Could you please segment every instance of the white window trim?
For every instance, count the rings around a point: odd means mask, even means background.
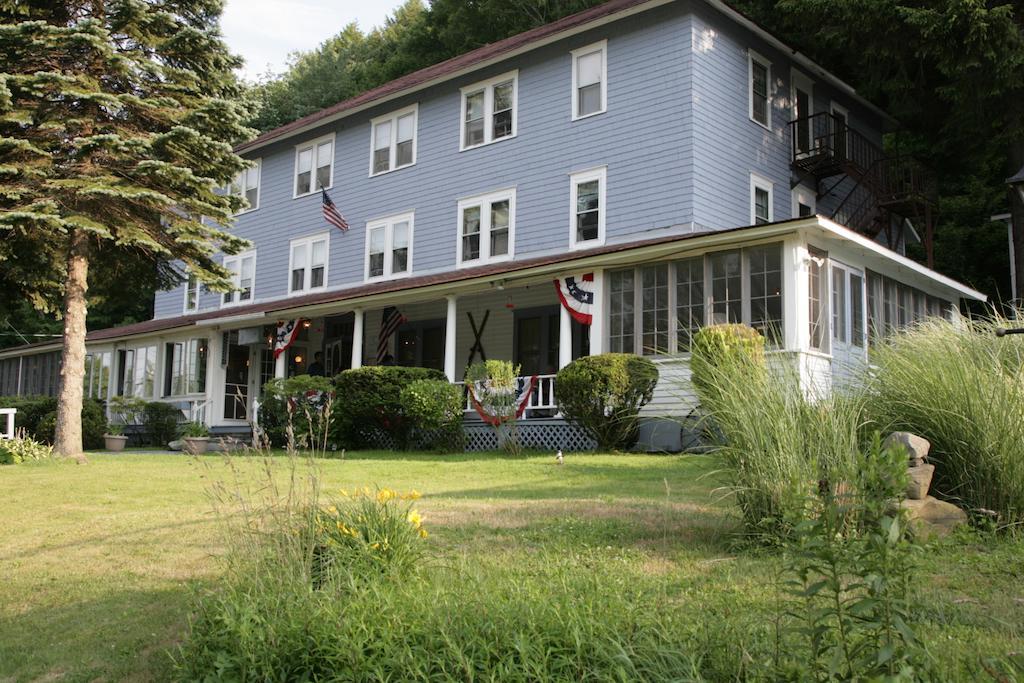
[[[238,274],[233,280],[233,287],[239,287],[241,274],[241,261],[250,256],[253,258],[253,280],[250,298],[243,301],[239,299],[240,292],[237,288],[231,291],[232,298],[231,302],[225,303],[223,297],[223,293],[219,293],[221,308],[226,308],[251,304],[256,301],[257,263],[257,250],[253,249],[233,255],[228,255],[224,256],[222,264],[226,267],[228,262],[232,260],[239,260],[239,267]]]
[[[374,282],[409,277],[413,271],[414,227],[414,211],[396,214],[368,221],[366,227],[364,254],[364,282]],[[393,253],[393,225],[401,222],[408,222],[408,241],[407,268],[405,272],[392,274]],[[370,235],[373,230],[384,226],[385,232],[384,264],[383,275],[370,277]]]
[[[191,275],[186,270],[184,284],[183,311],[184,314],[190,314],[198,312],[201,308],[201,303],[200,298],[202,290],[202,283],[196,278],[196,304],[195,308],[189,308],[188,304],[189,296],[189,282]]]
[[[607,166],[598,167],[570,174],[570,249],[578,249],[604,245],[606,237],[606,226],[607,204],[606,200],[607,174]],[[577,237],[576,220],[577,214],[578,184],[598,179],[599,185],[599,196],[598,235],[597,239],[578,242]]]
[[[771,61],[767,59],[752,49],[748,49],[747,53],[748,71],[747,87],[748,93],[748,115],[749,119],[758,125],[771,131],[772,117],[773,91],[772,84],[772,66]],[[754,114],[753,69],[753,63],[756,61],[766,68],[766,121],[763,123],[755,119]]]
[[[318,193],[321,189],[315,189],[316,161],[316,149],[322,142],[331,141],[332,147],[329,180],[328,184],[322,189],[327,190],[332,189],[333,183],[334,162],[336,153],[335,134],[331,133],[315,139],[305,141],[294,146],[293,179],[293,199],[309,196]],[[310,191],[299,194],[298,189],[298,165],[299,153],[310,147],[313,151]]]
[[[811,207],[812,215],[817,214],[816,195],[815,191],[803,185],[798,185],[792,189],[792,195],[791,218],[799,218],[799,204],[803,203]]]
[[[418,103],[373,119],[371,121],[369,160],[369,177],[379,176],[416,165],[417,158],[418,138]],[[401,166],[396,166],[398,119],[412,112],[414,119],[412,145],[412,162]],[[374,172],[375,133],[377,124],[391,121],[392,131],[389,155],[389,169],[385,171]]]
[[[813,112],[813,91],[814,81],[804,73],[792,67],[790,74],[790,104],[791,116],[794,121],[798,118],[797,101],[796,91],[799,89],[808,93],[809,100],[808,104]],[[811,112],[807,112],[807,116],[811,116]]]
[[[607,112],[607,39],[571,51],[572,59],[572,121],[580,120]],[[585,115],[578,115],[578,58],[599,50],[601,54],[601,104],[599,110]]]
[[[456,232],[457,238],[457,253],[456,268],[466,268],[512,260],[515,252],[516,192],[516,188],[512,187],[466,198],[460,199],[457,206]],[[490,253],[490,211],[486,211],[486,231],[485,227],[485,213],[482,207],[486,204],[489,210],[490,205],[505,199],[509,199],[508,254],[493,257]],[[480,243],[480,257],[471,261],[463,261],[463,211],[474,206],[481,206]]]
[[[329,274],[330,254],[330,231],[291,240],[289,244],[289,263],[287,277],[288,294],[303,293],[327,288]],[[312,253],[312,244],[318,241],[326,241],[326,256],[324,266],[324,277],[322,286],[311,287]],[[304,287],[300,289],[292,289],[292,279],[294,248],[300,245],[306,245],[308,256],[303,282]]]
[[[459,119],[460,141],[460,152],[516,138],[518,134],[518,69],[460,88],[460,115]],[[493,86],[509,80],[513,82],[512,110],[512,133],[496,140],[491,139],[493,132],[492,120],[493,110]],[[465,136],[466,94],[481,90],[485,90],[484,115],[485,124],[484,131],[484,141],[475,145],[467,146]]]
[[[768,195],[768,223],[775,222],[774,199],[774,185],[769,179],[754,172],[750,172],[750,189],[749,193],[750,209],[750,226],[756,225],[756,189],[762,189],[767,191]]]
[[[235,213],[234,215],[242,215],[256,210],[259,208],[261,200],[262,176],[262,158],[258,158],[249,160],[255,162],[255,167],[257,172],[256,195],[256,203]],[[231,193],[231,183],[229,183],[224,190],[230,195]],[[245,199],[245,188],[243,184],[242,193],[242,198]],[[245,173],[249,170],[248,168],[241,173]]]

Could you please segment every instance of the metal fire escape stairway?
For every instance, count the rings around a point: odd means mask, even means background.
[[[829,217],[834,221],[874,239],[885,237],[881,241],[892,249],[898,248],[904,219],[924,230],[923,239],[929,267],[933,264],[933,232],[934,184],[922,166],[910,157],[902,155],[887,155],[877,146],[839,117],[827,112],[822,112],[790,122],[792,146],[791,164],[796,172],[795,184],[806,178],[814,182],[819,200],[830,195],[840,197]]]

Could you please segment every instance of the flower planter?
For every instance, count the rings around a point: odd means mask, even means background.
[[[114,435],[104,434],[105,446],[105,450],[113,452],[120,452],[124,450],[128,440],[128,437],[123,435]]]
[[[208,450],[209,438],[207,437],[183,437],[183,449],[190,454],[195,455],[203,454]]]

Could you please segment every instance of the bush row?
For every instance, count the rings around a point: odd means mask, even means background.
[[[47,443],[53,443],[56,421],[57,401],[55,397],[40,396],[32,397],[6,397],[0,397],[0,408],[16,408],[17,412],[15,421],[16,429],[24,429],[26,434],[33,439]],[[106,421],[103,403],[95,399],[85,399],[83,403],[82,416],[83,446],[87,449],[102,448],[104,443],[103,436],[106,429]]]

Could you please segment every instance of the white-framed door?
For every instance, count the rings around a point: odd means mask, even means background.
[[[833,361],[833,375],[840,380],[863,366],[867,359],[866,296],[865,275],[863,270],[832,260],[830,270],[830,323],[831,349]]]

